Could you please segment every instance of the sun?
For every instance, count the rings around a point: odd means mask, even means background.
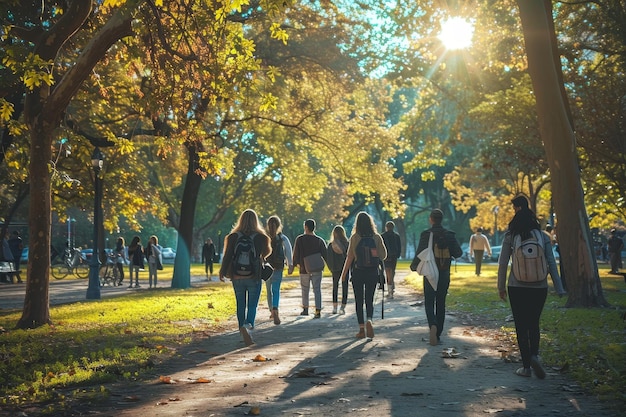
[[[441,31],[438,37],[439,39],[447,50],[456,50],[465,49],[471,46],[474,29],[473,23],[461,17],[453,17],[441,22]]]

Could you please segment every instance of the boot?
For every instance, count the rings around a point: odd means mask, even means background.
[[[273,308],[272,310],[273,320],[275,325],[280,325],[281,323],[281,321],[279,317],[278,308]]]
[[[302,316],[308,316],[309,312],[308,311],[308,307],[304,307],[301,313],[299,314]]]
[[[357,339],[361,339],[365,338],[365,330],[364,325],[360,325],[360,327],[359,331],[356,335],[356,337]]]

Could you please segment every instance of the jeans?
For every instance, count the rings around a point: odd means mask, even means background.
[[[310,286],[313,286],[315,306],[316,310],[321,310],[322,306],[321,285],[322,275],[322,271],[318,272],[304,274],[300,274],[300,279],[302,294],[302,304],[303,308],[309,308],[309,296]]]
[[[261,284],[262,280],[253,278],[241,278],[237,279],[233,279],[232,283],[235,294],[236,301],[237,317],[239,327],[243,327],[245,324],[249,324],[254,327],[258,304],[262,286]]]
[[[138,277],[139,271],[141,267],[139,265],[135,265],[131,263],[129,267],[130,273],[130,282],[132,285],[133,277],[133,273],[134,271],[135,279],[135,283],[138,284]]]
[[[530,358],[539,354],[540,334],[540,318],[547,296],[548,288],[533,288],[511,287],[509,285],[508,290],[509,298],[516,329],[517,340],[524,368],[530,368]]]
[[[442,332],[445,320],[445,304],[448,290],[450,283],[450,269],[439,270],[439,278],[437,288],[437,290],[433,289],[430,283],[426,277],[424,277],[424,304],[429,328],[433,325],[437,325],[437,334],[438,340]]]
[[[333,271],[332,274],[333,281],[332,298],[334,304],[338,303],[338,291],[340,283],[341,282],[342,291],[342,295],[341,304],[346,306],[348,295],[348,279],[342,282],[341,281],[341,275],[342,271],[341,270],[337,271]]]
[[[481,271],[481,267],[484,253],[484,250],[474,250],[475,269],[475,273],[476,275],[480,275]]]
[[[148,261],[149,273],[149,286],[152,287],[153,285],[153,276],[154,278],[154,285],[156,288],[157,282],[157,270],[156,261],[152,262],[151,260],[149,263]]]
[[[365,303],[365,311],[367,319],[369,320],[373,318],[374,310],[373,299],[378,283],[378,272],[376,268],[368,269],[359,269],[355,268],[352,272],[352,283],[355,300],[355,308],[358,322],[360,325],[365,323],[363,311],[363,306]]]
[[[283,275],[283,268],[279,268],[274,270],[271,277],[266,281],[265,281],[267,293],[267,299],[269,309],[278,308],[280,299],[280,289],[282,281]]]

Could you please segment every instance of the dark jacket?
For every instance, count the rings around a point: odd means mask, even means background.
[[[415,271],[420,261],[418,254],[428,247],[429,240],[431,231],[434,234],[433,239],[433,246],[434,246],[438,236],[443,235],[450,253],[451,258],[459,258],[463,253],[459,243],[455,236],[455,233],[444,228],[440,225],[435,225],[430,229],[426,230],[421,233],[419,242],[415,256],[410,266],[411,270]],[[451,259],[450,259],[442,266],[438,264],[439,269],[450,269]]]
[[[294,243],[293,262],[294,265],[298,264],[300,269],[300,274],[306,274],[307,272],[304,265],[304,259],[305,257],[313,254],[320,253],[323,259],[327,262],[327,256],[326,245],[323,239],[316,235],[312,234],[301,234],[296,239]]]
[[[233,279],[233,271],[232,271],[235,248],[238,238],[237,231],[228,235],[225,240],[225,250],[220,268],[220,276],[224,276]],[[256,253],[260,255],[263,260],[271,253],[270,239],[266,234],[256,233],[253,239]]]
[[[393,231],[389,230],[381,234],[384,243],[387,249],[387,259],[389,260],[396,259],[400,258],[401,254],[401,240],[399,234]]]
[[[342,272],[347,256],[348,241],[341,243],[344,245],[344,249],[341,254],[334,251],[332,246],[332,242],[328,244],[327,249],[327,264],[331,272]]]

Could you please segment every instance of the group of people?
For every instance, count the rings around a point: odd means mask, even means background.
[[[248,209],[243,212],[231,232],[226,238],[219,276],[220,280],[230,279],[235,293],[239,330],[246,345],[254,344],[251,334],[255,324],[258,303],[262,288],[262,280],[255,276],[237,274],[234,258],[238,240],[244,235],[252,238],[256,254],[262,261],[270,264],[273,269],[271,276],[266,282],[268,308],[270,309],[270,318],[277,326],[281,323],[279,311],[280,289],[285,267],[290,275],[298,266],[302,299],[302,316],[308,316],[310,309],[310,294],[312,289],[314,310],[313,317],[318,320],[321,316],[322,304],[321,282],[324,268],[328,265],[333,277],[333,314],[345,314],[348,296],[348,282],[352,282],[359,331],[357,338],[373,338],[374,294],[379,281],[379,271],[388,254],[383,238],[378,232],[371,216],[364,212],[358,214],[349,240],[343,226],[335,226],[329,244],[316,234],[316,221],[308,218],[303,224],[303,233],[297,236],[292,247],[290,240],[282,233],[282,223],[278,216],[270,216],[264,229],[255,210]],[[375,246],[371,248],[371,258],[376,260],[373,267],[359,267],[356,261],[361,255],[358,251],[359,242],[362,238],[373,239]],[[399,237],[393,239],[394,251],[391,257],[396,260],[400,255]],[[384,268],[395,272],[395,263],[390,259]],[[387,276],[388,284],[393,288],[393,273]],[[341,288],[341,299],[338,293]]]
[[[5,273],[0,274],[0,282],[9,283],[13,283],[13,276],[15,276],[18,284],[23,282],[20,275],[20,265],[22,254],[24,247],[23,242],[18,231],[16,230],[12,232],[10,238],[8,231],[5,231],[2,240],[2,247],[0,253],[0,261],[8,262],[12,270],[10,275]]]
[[[157,288],[158,270],[163,270],[162,261],[162,248],[156,235],[149,236],[148,243],[143,248],[140,236],[134,236],[130,244],[126,248],[124,237],[118,237],[113,253],[114,256],[119,278],[117,285],[122,285],[125,277],[124,266],[129,264],[129,288],[133,288],[133,276],[135,281],[134,288],[140,288],[139,279],[139,271],[145,269],[145,265],[144,260],[147,261],[149,274],[149,288]]]

